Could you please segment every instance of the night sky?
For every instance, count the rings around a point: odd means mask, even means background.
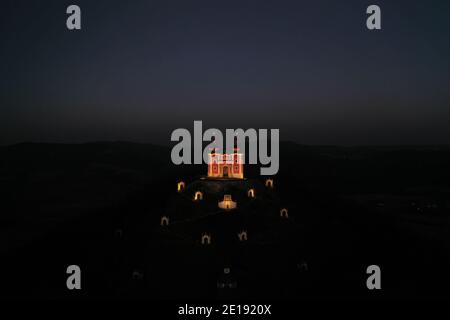
[[[182,126],[192,130],[193,120],[203,120],[205,128],[280,128],[280,140],[291,140],[306,144],[364,145],[369,144],[450,144],[450,1],[409,1],[319,0],[311,1],[249,0],[119,1],[62,1],[2,0],[0,6],[1,43],[0,60],[0,145],[24,142],[85,142],[103,140],[120,140],[169,144],[171,131]],[[69,31],[66,27],[66,7],[71,4],[80,5],[82,12],[82,31]],[[366,27],[366,7],[377,3],[382,9],[382,31],[369,31]]]

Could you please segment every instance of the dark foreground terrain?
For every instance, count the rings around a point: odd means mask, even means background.
[[[273,201],[263,202],[249,212],[243,209],[235,214],[198,215],[196,210],[177,202],[176,183],[182,179],[189,185],[206,172],[206,166],[175,166],[170,163],[170,148],[149,145],[116,142],[73,145],[45,144],[21,144],[0,148],[0,296],[4,298],[151,298],[155,299],[174,298],[271,298],[284,299],[307,298],[418,298],[449,297],[450,277],[450,147],[369,147],[351,148],[302,146],[292,143],[281,143],[280,172],[274,179]],[[380,265],[382,272],[382,291],[373,292],[366,289],[366,267],[372,264]],[[73,264],[80,265],[82,272],[82,291],[69,291],[66,287],[66,267]],[[201,245],[199,236],[205,229],[217,236],[210,246]],[[166,228],[160,226],[160,216],[171,213],[179,221]],[[246,167],[246,176],[264,185],[256,167]],[[238,242],[235,236],[241,226],[249,230],[248,242]],[[282,219],[276,214],[280,206],[289,208],[289,219]]]

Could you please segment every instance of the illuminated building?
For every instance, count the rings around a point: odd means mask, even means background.
[[[243,154],[239,153],[239,149],[237,147],[236,138],[235,141],[234,149],[232,154],[225,154],[217,153],[214,147],[209,155],[208,164],[208,178],[229,178],[242,179],[244,178],[243,167]]]

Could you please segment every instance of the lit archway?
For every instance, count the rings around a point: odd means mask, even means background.
[[[239,233],[238,234],[239,241],[247,241],[247,231],[242,231]]]
[[[273,179],[269,179],[271,178],[267,179],[266,178],[265,185],[266,187],[273,188],[274,184],[274,183]]]
[[[248,197],[253,198],[255,197],[255,193],[254,189],[249,189],[247,195],[248,193]]]
[[[199,191],[197,191],[196,193],[195,191],[194,200],[195,201],[203,200],[203,193]]]
[[[232,199],[231,195],[224,195],[224,199],[218,203],[218,207],[225,210],[231,210],[236,209],[237,205],[238,204],[234,201]]]
[[[169,224],[169,218],[167,216],[163,216],[162,218],[161,216],[161,220],[160,225],[163,226],[168,226]]]
[[[201,238],[201,244],[203,245],[207,245],[211,244],[211,236],[207,234],[203,234]]]
[[[280,211],[280,217],[288,219],[286,218],[289,218],[288,211],[286,208],[282,208]]]
[[[181,182],[178,182],[177,187],[177,192],[182,192],[185,188],[185,183],[183,181],[179,181]]]

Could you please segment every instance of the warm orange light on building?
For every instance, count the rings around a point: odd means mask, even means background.
[[[179,181],[181,182],[178,182],[177,187],[177,192],[182,192],[185,188],[185,183],[183,181]]]
[[[218,203],[218,207],[225,210],[231,210],[236,208],[237,207],[237,203],[233,201],[231,195],[224,195],[224,199]]]
[[[244,178],[243,167],[243,155],[239,153],[227,154],[211,153],[209,154],[208,171],[208,177],[217,178],[231,178],[242,179]]]
[[[244,178],[243,165],[244,161],[243,154],[239,153],[239,149],[237,146],[237,141],[235,138],[234,151],[232,154],[224,154],[216,152],[216,148],[213,147],[208,159],[208,177],[213,178],[229,178],[242,179]]]

